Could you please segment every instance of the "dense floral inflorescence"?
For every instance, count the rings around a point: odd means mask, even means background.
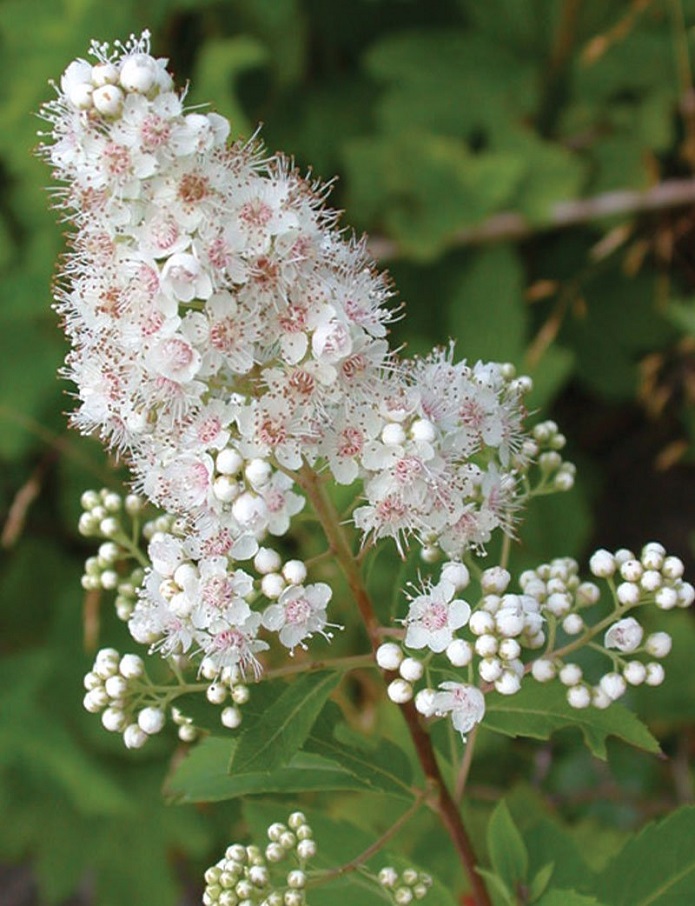
[[[455,363],[450,349],[410,363],[400,360],[387,344],[389,281],[366,260],[364,247],[336,229],[336,214],[324,206],[326,189],[300,176],[285,157],[267,156],[257,142],[227,144],[231,125],[216,113],[187,112],[163,61],[150,55],[147,33],[121,46],[92,45],[93,63],[77,59],[63,74],[56,99],[42,108],[51,128],[42,149],[63,186],[56,201],[76,227],[59,284],[56,306],[72,344],[65,374],[77,385],[76,425],[84,432],[97,432],[130,462],[139,493],[172,516],[149,540],[149,566],[129,623],[134,637],[168,654],[199,653],[219,668],[258,668],[257,654],[267,646],[259,631],[275,632],[289,650],[326,628],[330,589],[280,561],[271,548],[258,548],[264,538],[283,535],[305,502],[290,476],[307,466],[326,470],[340,485],[362,480],[365,500],[353,516],[366,541],[393,538],[401,551],[409,538],[458,558],[468,547],[484,545],[498,526],[510,531],[521,491],[519,477],[530,456],[522,431],[523,396],[531,384],[505,365]]]

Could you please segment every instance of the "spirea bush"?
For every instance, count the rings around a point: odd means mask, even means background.
[[[453,344],[411,360],[389,345],[388,324],[401,313],[390,282],[326,204],[327,188],[297,172],[290,159],[267,152],[259,140],[233,140],[234,125],[215,113],[191,109],[145,34],[114,45],[92,43],[90,59],[71,62],[41,114],[50,125],[40,148],[58,183],[54,204],[71,228],[69,249],[59,269],[55,304],[72,347],[63,373],[75,386],[74,426],[101,438],[132,470],[128,491],[85,490],[79,531],[99,544],[84,568],[83,587],[113,593],[117,616],[126,623],[138,653],[102,648],[85,680],[84,706],[134,750],[171,725],[191,751],[169,781],[179,798],[201,801],[264,793],[293,799],[319,792],[393,798],[403,806],[378,839],[335,858],[330,822],[294,810],[284,824],[272,818],[265,840],[232,844],[205,876],[204,904],[290,906],[322,902],[338,884],[346,902],[462,903],[424,867],[384,850],[400,830],[428,809],[437,819],[437,832],[462,865],[461,886],[474,904],[675,903],[692,886],[678,866],[665,878],[670,900],[648,898],[664,879],[658,851],[683,852],[679,827],[694,818],[687,808],[634,843],[631,859],[652,848],[654,869],[625,900],[618,883],[620,859],[568,886],[563,868],[530,852],[504,801],[492,812],[484,848],[463,820],[466,784],[479,728],[544,739],[559,727],[579,725],[594,753],[603,754],[608,733],[653,751],[657,744],[631,712],[614,703],[633,686],[662,684],[672,638],[648,614],[689,606],[695,598],[680,561],[653,540],[639,550],[595,551],[583,579],[576,561],[562,556],[513,577],[508,568],[511,541],[523,535],[523,512],[536,496],[571,491],[576,469],[562,457],[565,438],[552,420],[529,426],[525,398],[532,384],[509,364],[461,360]],[[346,676],[379,675],[384,710],[400,711],[404,733],[377,735],[344,714]],[[397,590],[393,613],[378,600],[368,575],[377,554]]]

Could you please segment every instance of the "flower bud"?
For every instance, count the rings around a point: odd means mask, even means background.
[[[584,684],[571,686],[566,693],[567,700],[571,707],[578,709],[586,709],[591,703],[591,694],[588,688]]]
[[[116,85],[105,85],[94,90],[92,94],[92,99],[94,106],[98,112],[105,116],[115,117],[120,113],[124,99],[122,91]]]
[[[242,723],[242,715],[239,709],[232,706],[228,706],[221,712],[220,719],[224,726],[230,729],[235,729]]]
[[[142,747],[147,742],[148,734],[137,724],[131,724],[125,728],[123,735],[124,744],[130,749],[137,749]]]
[[[654,686],[658,686],[664,681],[665,673],[663,666],[657,662],[651,662],[646,665],[646,676],[645,681],[647,685]]]
[[[460,667],[467,666],[471,662],[473,655],[473,651],[469,642],[461,639],[454,639],[448,646],[445,653],[450,662],[453,666]]]
[[[140,711],[137,719],[139,728],[148,735],[154,735],[158,733],[163,729],[165,722],[165,714],[161,708],[149,706]]]
[[[399,645],[395,643],[389,642],[379,646],[376,652],[376,662],[383,670],[396,671],[404,658],[404,654]]]
[[[424,667],[422,662],[412,657],[406,657],[401,663],[398,669],[402,678],[410,682],[416,682],[421,679],[424,673]]]
[[[600,681],[599,686],[612,701],[619,699],[626,692],[626,682],[622,675],[615,672],[611,672],[604,675]]]
[[[590,557],[589,566],[592,574],[600,578],[606,578],[612,576],[616,568],[615,560],[612,554],[604,549],[599,549]]]
[[[656,632],[647,637],[645,648],[652,657],[661,658],[665,657],[670,653],[672,645],[672,638],[667,632]]]
[[[552,661],[544,658],[540,658],[533,662],[531,670],[532,676],[539,682],[545,683],[550,681],[556,677],[556,669]]]
[[[404,679],[398,678],[389,683],[387,689],[387,693],[390,700],[397,704],[403,704],[411,700],[413,696],[413,689],[411,684]]]

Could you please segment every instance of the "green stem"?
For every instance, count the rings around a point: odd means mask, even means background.
[[[384,847],[420,809],[427,795],[427,791],[420,791],[413,803],[394,823],[384,834],[357,856],[348,862],[327,871],[316,877],[312,877],[307,886],[316,887],[358,869]]]

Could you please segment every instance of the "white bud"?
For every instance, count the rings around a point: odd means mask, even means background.
[[[658,686],[664,681],[665,673],[663,666],[657,662],[651,662],[646,665],[646,677],[645,681],[647,685],[654,686]]]
[[[495,615],[495,624],[499,633],[506,638],[512,638],[518,636],[523,632],[526,625],[526,615],[521,607],[507,606],[502,606]]]
[[[416,682],[421,679],[424,673],[424,667],[422,662],[412,657],[406,657],[401,663],[398,669],[402,678],[410,682]]]
[[[559,678],[562,683],[567,686],[573,686],[579,684],[582,679],[582,671],[578,664],[568,663],[561,668],[559,674]]]
[[[589,690],[584,684],[572,686],[568,689],[566,694],[567,700],[571,707],[578,709],[588,708],[591,703],[591,694]]]
[[[250,697],[250,692],[247,686],[239,684],[234,686],[231,691],[231,696],[234,703],[238,705],[242,705],[247,703]]]
[[[544,605],[549,612],[558,617],[563,617],[571,610],[572,602],[568,594],[564,592],[556,592],[549,595]]]
[[[612,704],[612,700],[604,691],[600,686],[595,686],[592,691],[592,700],[591,702],[594,707],[600,710],[604,710]]]
[[[225,448],[217,454],[215,461],[215,468],[218,473],[234,476],[240,472],[244,462],[243,458],[236,449],[230,448]]]
[[[496,566],[485,570],[480,577],[480,582],[483,592],[487,594],[490,593],[502,594],[506,591],[511,579],[510,573],[505,569],[499,566]]]
[[[250,881],[257,887],[265,887],[269,882],[270,876],[266,865],[251,865],[248,870],[248,876]]]
[[[556,670],[555,666],[551,660],[544,658],[540,658],[533,662],[531,670],[532,676],[539,682],[545,683],[550,681],[556,677]]]
[[[127,748],[132,749],[137,749],[142,747],[147,742],[148,734],[143,731],[139,725],[134,723],[126,727],[123,733],[123,741]]]
[[[289,889],[284,893],[284,906],[305,906],[305,898],[302,891]]]
[[[632,559],[636,559],[634,554],[631,550],[622,548],[615,552],[614,556],[618,569],[625,562]]]
[[[150,55],[143,53],[136,53],[125,58],[120,73],[120,84],[128,91],[143,93],[148,93],[158,82],[158,66],[156,62]]]
[[[426,443],[432,443],[436,437],[436,429],[432,422],[425,419],[416,419],[412,424],[410,430],[410,434],[413,439],[417,441],[422,441]]]
[[[494,631],[495,625],[495,621],[492,615],[482,610],[476,610],[471,616],[469,622],[469,628],[473,634],[479,636]]]
[[[305,861],[311,859],[316,855],[317,849],[316,842],[312,839],[306,839],[299,841],[297,847],[297,854],[300,860]]]
[[[137,720],[140,729],[148,735],[153,735],[158,733],[163,729],[165,722],[165,714],[161,708],[149,706],[143,709],[139,712]]]
[[[306,884],[306,873],[300,870],[296,869],[289,872],[287,876],[287,883],[290,888],[297,889],[302,889]]]
[[[446,649],[446,655],[452,665],[458,667],[464,667],[471,663],[473,655],[473,649],[469,642],[461,639],[454,639]]]
[[[195,727],[191,724],[185,724],[180,726],[177,735],[182,742],[191,743],[197,739],[198,733]]]
[[[415,709],[421,714],[426,717],[431,717],[435,712],[436,708],[435,704],[436,700],[436,694],[434,689],[426,688],[419,691],[415,697]]]
[[[655,595],[655,602],[658,607],[663,610],[670,610],[677,606],[678,602],[678,592],[673,588],[664,586],[657,591]]]
[[[126,495],[124,502],[124,507],[127,514],[131,516],[139,515],[142,511],[144,506],[144,501],[139,495],[131,493],[131,494]]]
[[[616,565],[615,560],[612,554],[603,548],[595,552],[591,557],[589,563],[590,569],[593,575],[600,578],[606,578],[611,576],[615,573]]]
[[[490,657],[496,655],[498,648],[498,642],[497,637],[491,634],[483,634],[476,639],[475,644],[475,650],[478,655],[482,657]]]
[[[286,562],[282,568],[282,574],[287,582],[292,585],[302,585],[307,576],[307,570],[305,564],[300,560],[294,559]]]
[[[646,677],[646,666],[640,661],[635,660],[627,663],[623,669],[623,675],[625,679],[630,685],[637,686],[644,682]]]
[[[585,627],[584,621],[580,615],[576,613],[569,613],[564,619],[562,623],[562,627],[565,633],[569,635],[576,635],[583,631]]]
[[[90,713],[97,713],[103,709],[109,702],[109,698],[103,687],[97,687],[87,692],[83,699],[83,707]]]
[[[620,573],[623,579],[629,582],[637,582],[641,579],[643,572],[642,564],[637,559],[630,559],[622,563],[620,567]]]
[[[128,682],[122,675],[117,674],[107,678],[104,685],[106,692],[111,699],[118,699],[124,696],[128,690]]]
[[[520,657],[521,651],[521,646],[514,638],[505,638],[500,642],[498,650],[499,657],[506,661],[514,660]]]
[[[255,569],[262,575],[279,571],[282,564],[280,556],[273,548],[261,547],[256,554],[253,561]]]
[[[261,581],[261,589],[264,595],[270,599],[275,599],[279,597],[285,589],[286,585],[285,581],[279,573],[269,573],[264,575]]]
[[[231,503],[240,495],[240,487],[236,480],[232,477],[228,475],[223,474],[217,476],[213,482],[213,493],[216,499],[223,503]]]
[[[664,559],[661,571],[663,576],[669,579],[673,580],[681,578],[684,572],[684,566],[682,560],[675,556],[669,556]]]
[[[265,459],[256,458],[249,461],[244,470],[244,474],[247,481],[255,488],[260,488],[266,485],[272,476],[272,467]]]
[[[672,638],[667,632],[657,632],[648,636],[645,647],[648,653],[652,656],[658,658],[666,657],[670,653],[672,646]]]
[[[638,584],[630,582],[623,582],[616,588],[616,595],[619,601],[622,605],[631,606],[636,605],[640,599],[640,587]]]
[[[227,699],[228,690],[223,684],[213,683],[206,688],[206,697],[209,702],[216,705],[222,704]]]
[[[411,684],[403,678],[398,678],[389,683],[387,689],[387,693],[390,700],[397,704],[403,704],[411,700],[413,696],[413,689]]]
[[[413,893],[409,887],[401,886],[396,889],[393,894],[394,902],[398,906],[407,906],[413,901]]]
[[[202,661],[199,670],[201,676],[206,679],[211,680],[215,679],[219,673],[219,669],[212,658],[205,657]]]
[[[381,438],[384,444],[388,446],[393,445],[402,445],[406,439],[406,435],[402,426],[397,423],[387,423],[381,433]]]
[[[376,652],[376,659],[377,663],[381,669],[386,670],[393,671],[397,670],[403,660],[404,655],[399,645],[390,641],[379,646]]]
[[[520,690],[521,684],[521,680],[517,673],[509,670],[504,670],[497,681],[495,681],[495,687],[496,691],[503,695],[511,695],[515,694]]]
[[[678,606],[682,608],[688,608],[695,600],[695,589],[691,583],[687,582],[681,582],[678,586]]]
[[[626,692],[626,682],[623,676],[616,672],[609,672],[602,677],[599,684],[601,688],[612,701],[619,699]]]
[[[120,113],[124,99],[122,91],[116,85],[105,85],[94,90],[92,94],[92,99],[94,106],[99,113],[105,116],[116,116]]]
[[[144,663],[141,657],[136,654],[126,654],[121,659],[118,668],[121,675],[127,679],[132,679],[144,676]]]
[[[663,582],[661,573],[657,570],[645,570],[640,580],[640,584],[643,589],[648,592],[655,592],[661,587]]]
[[[470,584],[470,574],[468,569],[463,563],[451,561],[444,564],[441,570],[441,578],[451,583],[457,592],[465,589]]]
[[[236,707],[228,706],[221,711],[220,720],[224,726],[230,729],[235,729],[242,723],[242,715],[240,710]]]
[[[503,670],[502,662],[496,658],[483,658],[478,665],[478,673],[485,682],[496,682],[502,676]]]
[[[397,871],[392,866],[386,866],[379,871],[378,876],[378,881],[381,886],[387,889],[393,889],[398,882],[399,876]]]
[[[584,582],[579,585],[575,593],[575,598],[578,604],[583,605],[594,605],[599,599],[600,595],[600,591],[597,585],[591,582]]]
[[[84,82],[76,82],[68,88],[66,96],[70,104],[79,110],[89,110],[93,104],[93,94],[94,88],[91,84]]]

